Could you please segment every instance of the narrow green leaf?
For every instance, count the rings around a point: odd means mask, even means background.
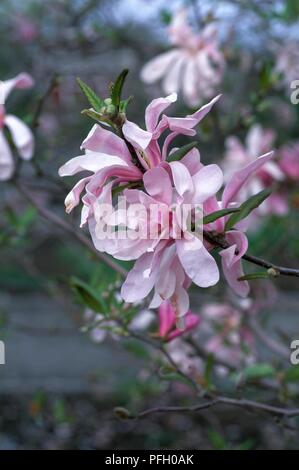
[[[271,377],[275,375],[275,370],[271,364],[265,363],[258,363],[260,364],[255,364],[244,369],[243,374],[244,378],[247,380],[253,380],[267,377]]]
[[[93,288],[83,281],[76,277],[72,277],[70,282],[71,286],[77,294],[82,303],[93,310],[95,312],[106,314],[108,313],[108,308],[105,302],[98,292],[93,289]]]
[[[205,365],[204,378],[206,383],[207,389],[209,389],[212,383],[211,383],[213,367],[214,367],[215,359],[213,355],[211,354],[209,354]]]
[[[194,141],[180,148],[169,155],[167,161],[168,159],[168,162],[178,161],[182,159],[188,152],[197,146],[197,142]]]
[[[238,278],[238,281],[252,280],[259,279],[268,279],[269,277],[269,275],[267,271],[259,271],[261,272],[257,272],[244,275]]]
[[[298,382],[299,380],[299,365],[295,365],[287,369],[284,375],[284,382],[288,383],[293,382]]]
[[[237,208],[228,208],[226,209],[222,209],[214,212],[203,217],[203,224],[205,225],[215,221],[220,218],[233,213],[237,212],[241,209]]]
[[[112,104],[119,108],[121,100],[122,89],[127,75],[129,71],[128,69],[124,69],[117,78],[115,82],[112,87],[111,94]]]
[[[97,96],[97,95],[88,85],[79,78],[77,78],[77,82],[80,87],[82,91],[85,95],[88,101],[92,107],[95,111],[99,112],[100,110],[104,105],[103,99],[102,101],[100,97]]]
[[[240,221],[245,218],[267,198],[268,198],[273,190],[266,189],[261,191],[255,195],[251,197],[246,201],[239,207],[239,212],[237,212],[230,217],[226,224],[225,229],[229,230],[235,226]]]
[[[122,100],[120,103],[119,111],[123,113],[125,113],[129,104],[133,99],[133,95],[130,95],[126,100]]]
[[[104,122],[109,124],[112,125],[112,124],[111,120],[105,117],[100,113],[97,112],[92,109],[85,109],[81,111],[81,114],[85,115],[99,122]]]

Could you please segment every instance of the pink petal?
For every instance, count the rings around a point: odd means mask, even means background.
[[[165,93],[169,94],[178,92],[181,86],[181,80],[184,67],[186,60],[185,54],[181,52],[178,56],[173,62],[172,66],[165,72],[165,77],[162,84],[162,87]]]
[[[12,177],[14,169],[14,162],[12,154],[9,146],[4,135],[3,131],[0,130],[0,181],[4,181],[8,180]]]
[[[128,167],[127,163],[121,158],[117,156],[114,156],[102,153],[98,153],[91,151],[87,151],[86,155],[79,156],[71,159],[59,169],[59,176],[70,176],[82,171],[86,170],[95,173],[102,169],[116,165],[122,167]]]
[[[121,289],[121,294],[123,298],[126,302],[135,302],[141,300],[147,296],[150,292],[154,286],[157,276],[158,272],[156,269],[152,270],[153,259],[155,255],[154,253],[144,253],[135,263],[134,267],[129,273]]]
[[[246,182],[252,175],[255,172],[259,169],[268,161],[273,157],[274,152],[270,152],[266,154],[256,159],[256,160],[240,170],[235,172],[225,187],[222,198],[222,202],[223,208],[228,207],[229,203],[234,201],[234,199],[237,195],[239,191]]]
[[[172,196],[172,187],[170,178],[166,170],[161,167],[156,167],[150,170],[149,170],[144,174],[143,179],[144,184],[145,188],[149,195],[153,196],[159,201],[161,201],[167,204],[171,204]]]
[[[175,324],[176,319],[174,310],[170,302],[168,301],[163,301],[159,308],[158,312],[159,318],[159,336],[163,338],[167,335],[167,334]]]
[[[21,73],[14,78],[4,81],[3,84],[4,101],[5,101],[9,94],[14,88],[25,89],[31,88],[33,86],[34,82],[33,78],[28,74],[26,73]]]
[[[185,166],[185,165],[180,162],[174,161],[176,162],[171,162],[169,165],[171,169],[174,185],[179,195],[182,196],[187,193],[191,193],[194,190],[192,177],[191,176],[188,170]]]
[[[183,267],[186,273],[193,282],[200,287],[208,287],[216,284],[219,280],[219,271],[215,260],[206,249],[201,240],[194,236],[191,240],[176,240],[178,256]]]
[[[90,179],[90,177],[89,177],[79,180],[66,197],[65,202],[66,212],[69,213],[79,204],[82,191],[84,190],[87,183]]]
[[[150,132],[154,132],[161,114],[164,110],[177,100],[177,96],[175,92],[165,98],[159,98],[155,99],[148,105],[146,109],[145,114],[146,129]]]
[[[151,141],[152,137],[152,133],[144,130],[134,123],[129,121],[130,120],[126,120],[122,128],[123,133],[125,137],[133,146],[143,150],[145,150],[148,146]]]
[[[241,259],[246,252],[248,248],[248,241],[244,233],[237,231],[230,231],[226,233],[226,239],[231,246],[219,252],[222,259],[222,266],[225,277],[228,283],[234,291],[243,297],[247,296],[249,292],[249,285],[247,281],[238,281],[239,277],[243,276],[242,262]]]
[[[180,49],[175,49],[157,56],[151,60],[142,68],[141,73],[141,79],[146,83],[152,83],[160,79],[168,71],[171,64],[180,54]]]
[[[29,127],[23,123],[20,119],[12,115],[6,115],[4,122],[7,127],[9,128],[12,138],[20,156],[25,160],[28,160],[32,158],[34,150],[34,138],[32,133]]]
[[[202,203],[212,196],[216,194],[221,187],[223,183],[223,174],[221,170],[218,165],[212,164],[203,167],[199,172],[194,175],[192,179],[194,184],[195,192],[193,198],[193,202],[198,204]]]
[[[131,156],[129,151],[123,139],[122,139],[109,130],[107,130],[96,124],[95,124],[84,141],[81,146],[82,149],[87,149],[95,152],[100,153],[117,156],[123,159],[126,163],[131,164]]]

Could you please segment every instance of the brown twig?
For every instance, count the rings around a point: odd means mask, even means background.
[[[156,407],[140,412],[135,418],[139,419],[144,418],[150,415],[160,413],[168,413],[195,412],[204,410],[221,404],[233,406],[251,410],[256,411],[263,411],[271,414],[275,416],[280,416],[289,418],[299,416],[299,408],[291,409],[278,407],[258,402],[245,399],[237,399],[221,396],[206,402],[191,406],[174,406]]]
[[[268,269],[271,269],[273,272],[273,276],[275,277],[279,275],[291,276],[295,277],[299,277],[299,269],[289,268],[276,265],[258,257],[245,253],[242,258],[247,261],[258,266]],[[227,248],[229,246],[225,239],[218,236],[213,233],[214,232],[204,231],[203,235],[206,240],[212,244],[223,249]]]

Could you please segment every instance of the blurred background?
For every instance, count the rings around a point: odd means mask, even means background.
[[[0,183],[0,337],[6,344],[6,366],[0,366],[0,449],[59,449],[234,448],[298,448],[298,432],[275,423],[273,418],[227,409],[205,412],[199,415],[155,415],[146,421],[123,421],[116,418],[113,408],[121,406],[139,410],[159,404],[183,403],[187,396],[182,386],[158,381],[150,367],[147,348],[132,340],[113,341],[110,337],[100,342],[83,329],[86,311],[72,289],[69,279],[73,276],[105,292],[120,279],[76,241],[49,222],[40,218],[37,211],[11,183]],[[292,104],[290,82],[299,78],[298,26],[299,22],[299,5],[297,1],[237,0],[226,1],[100,0],[2,0],[0,7],[0,29],[2,46],[0,52],[0,79],[5,80],[25,70],[35,78],[35,86],[30,90],[14,92],[7,103],[8,110],[30,125],[42,101],[42,108],[36,129],[36,152],[33,165],[22,163],[18,171],[41,205],[64,218],[63,201],[68,189],[56,182],[58,168],[69,158],[80,154],[80,144],[91,128],[92,121],[79,113],[88,105],[76,82],[77,76],[92,86],[103,99],[108,96],[109,83],[125,68],[131,69],[125,87],[125,96],[134,95],[128,110],[129,119],[143,126],[145,108],[151,99],[164,95],[160,81],[147,85],[140,79],[140,69],[152,58],[171,49],[167,29],[177,8],[186,7],[194,31],[199,31],[208,23],[215,22],[226,69],[212,96],[223,93],[221,101],[200,126],[199,146],[204,163],[223,161],[227,136],[236,135],[243,143],[251,127],[256,124],[275,131],[274,148],[280,149],[298,142],[299,105]],[[293,268],[299,266],[299,196],[298,179],[293,178],[281,192],[288,190],[288,212],[281,214],[268,214],[256,223],[256,229],[250,232],[250,253]],[[289,277],[275,280],[275,291],[263,285],[261,295],[273,300],[270,310],[265,309],[262,314],[272,333],[287,343],[290,338],[299,338],[298,314],[299,308],[298,282]],[[218,285],[205,291],[193,289],[192,294],[193,311],[198,312],[205,303],[226,297],[225,285]],[[185,115],[195,110],[179,98],[171,111],[171,115]],[[74,211],[69,220],[78,225],[79,211]],[[265,391],[255,398],[266,399]],[[41,176],[43,172],[51,175],[47,180]],[[64,184],[71,187],[71,179]]]

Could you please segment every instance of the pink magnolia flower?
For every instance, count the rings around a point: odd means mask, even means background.
[[[138,258],[133,269],[129,273],[121,289],[122,297],[128,302],[134,302],[147,296],[154,287],[154,296],[149,308],[156,308],[166,299],[170,300],[175,310],[177,318],[186,314],[189,309],[189,300],[187,289],[191,281],[201,287],[208,287],[217,283],[219,279],[219,274],[216,262],[198,235],[191,233],[181,216],[183,207],[192,207],[202,204],[219,190],[222,185],[223,178],[220,168],[216,165],[203,166],[200,162],[199,152],[194,149],[187,154],[180,162],[171,162],[147,171],[143,177],[145,191],[134,189],[128,189],[124,191],[124,195],[129,202],[142,204],[148,208],[150,204],[159,208],[158,217],[154,220],[149,213],[148,219],[152,229],[151,233],[158,233],[154,240],[147,238],[138,240],[137,248],[132,244],[129,252],[125,252],[125,256],[129,255],[131,259],[135,259],[134,250],[138,249]],[[121,239],[119,242],[120,254],[114,251],[113,256],[118,257],[123,256]],[[95,228],[93,238],[97,234]],[[153,228],[152,224],[159,226]]]
[[[200,322],[200,317],[189,310],[185,316],[184,321],[185,324],[183,330],[176,327],[177,320],[175,311],[171,303],[167,301],[163,301],[158,310],[159,320],[159,336],[166,341],[170,341],[179,336],[197,327]]]
[[[261,155],[271,150],[275,136],[274,132],[270,129],[266,130],[262,129],[259,125],[255,125],[250,129],[244,146],[238,138],[232,136],[227,139],[226,144],[226,154],[222,165],[225,180],[228,181],[234,171],[238,170],[256,159],[258,155]],[[284,180],[284,175],[277,162],[269,161],[259,169],[249,183],[242,188],[239,194],[240,198],[244,200],[264,189],[276,182],[280,182]],[[283,215],[288,212],[288,206],[286,198],[282,192],[277,192],[269,197],[258,209],[256,213],[262,215],[272,213],[279,215]]]
[[[154,58],[144,66],[141,72],[141,78],[146,83],[153,83],[163,78],[162,88],[166,94],[177,92],[182,89],[186,102],[192,106],[196,106],[201,100],[212,96],[216,88],[221,81],[224,68],[224,58],[219,49],[217,37],[217,33],[215,25],[211,24],[203,28],[201,32],[196,34],[192,30],[187,21],[187,14],[185,10],[181,8],[174,16],[168,31],[169,39],[174,48]]]
[[[247,281],[239,281],[238,279],[243,276],[242,257],[246,252],[248,247],[248,241],[244,231],[246,225],[243,221],[237,225],[236,230],[225,231],[225,240],[230,246],[220,251],[223,272],[228,283],[233,290],[239,295],[243,297],[247,296],[249,292],[249,285]],[[270,160],[273,156],[273,151],[256,159],[243,168],[234,172],[224,188],[221,201],[217,201],[216,197],[212,197],[204,203],[204,211],[206,214],[231,207],[238,207],[238,203],[240,191],[244,191],[252,178],[254,177],[255,173],[261,171],[262,168],[270,163]],[[228,216],[218,218],[215,222],[205,225],[205,229],[209,231],[215,231],[218,233],[224,233],[226,220],[228,219]]]
[[[39,32],[36,24],[32,22],[29,18],[23,15],[18,15],[15,19],[15,34],[17,38],[17,39],[23,42],[31,42],[35,40],[38,36]]]
[[[299,144],[298,142],[292,145],[287,145],[283,147],[280,151],[279,166],[286,176],[288,178],[295,181],[299,181]]]
[[[204,306],[202,310],[202,329],[208,334],[209,338],[205,343],[204,347],[208,353],[212,353],[219,358],[225,360],[233,366],[238,367],[242,362],[248,365],[254,361],[254,339],[252,334],[248,328],[242,324],[242,312],[234,308],[228,304],[212,303]]]
[[[25,89],[33,86],[33,79],[27,73],[21,73],[15,77],[1,83],[0,95],[2,104],[0,104],[0,181],[5,181],[11,178],[14,170],[14,161],[12,152],[4,134],[3,129],[6,126],[10,133],[19,155],[22,159],[27,160],[31,159],[34,151],[34,139],[31,131],[28,126],[23,123],[20,119],[15,116],[10,114],[6,114],[6,110],[4,104],[9,94],[14,88]]]

